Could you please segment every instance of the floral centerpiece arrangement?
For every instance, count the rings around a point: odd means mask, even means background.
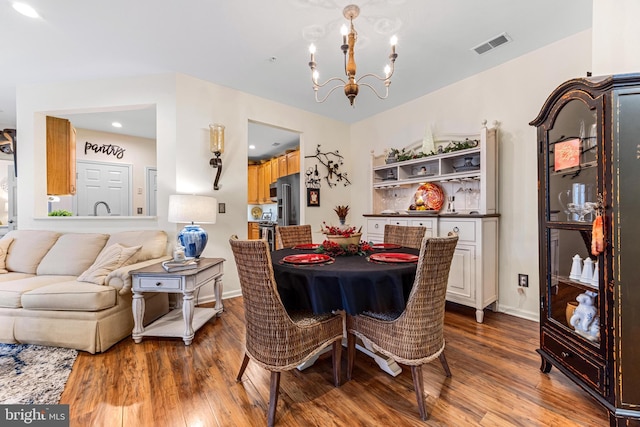
[[[358,255],[363,256],[372,251],[371,244],[360,240],[362,235],[361,230],[350,226],[331,226],[323,222],[321,228],[322,233],[326,234],[326,238],[316,251],[318,253],[325,253],[332,256],[351,255]]]

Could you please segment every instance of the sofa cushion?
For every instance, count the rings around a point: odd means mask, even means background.
[[[30,277],[0,282],[0,307],[11,308],[18,308],[22,307],[22,303],[21,299],[23,294],[32,290],[55,283],[69,281],[75,281],[75,276],[30,276]],[[15,273],[9,273],[9,275],[13,275]]]
[[[0,241],[0,274],[5,274],[9,272],[6,269],[6,257],[9,247],[13,241],[13,237],[3,237]]]
[[[77,280],[83,282],[89,282],[98,285],[103,285],[106,277],[109,273],[118,268],[135,263],[138,255],[142,247],[140,246],[126,247],[120,244],[114,244],[104,248],[95,261],[88,269],[79,276]]]
[[[66,233],[61,235],[39,264],[37,270],[37,275],[72,275],[77,276],[90,267],[104,247],[109,235],[96,233]]]
[[[39,263],[54,244],[61,234],[57,232],[42,230],[14,230],[7,233],[6,237],[10,237],[14,239],[9,249],[6,259],[6,269],[10,271],[35,274]]]
[[[167,235],[164,231],[158,230],[144,230],[140,231],[125,231],[112,234],[107,242],[106,246],[118,243],[124,246],[131,247],[131,246],[142,245],[142,248],[137,258],[137,262],[145,261],[151,259],[159,258],[167,253]]]
[[[107,286],[103,286],[71,280],[45,286],[26,292],[22,296],[22,304],[23,308],[33,310],[76,311],[100,311],[115,306],[117,297],[117,290]]]

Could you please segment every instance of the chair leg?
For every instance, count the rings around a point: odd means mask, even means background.
[[[247,354],[245,352],[243,361],[236,379],[237,382],[240,382],[243,374],[248,364],[249,360],[249,358]]]
[[[270,397],[268,413],[268,427],[274,427],[276,409],[277,405],[279,392],[280,372],[271,372],[270,389]]]
[[[415,391],[419,410],[420,416],[423,421],[427,421],[427,413],[424,398],[423,384],[422,367],[421,365],[417,366],[413,366],[411,367],[414,386]]]
[[[442,365],[446,375],[446,377],[451,377],[451,373],[445,356],[444,351],[439,355],[439,359]]]
[[[339,387],[341,384],[341,364],[342,344],[341,339],[333,342],[333,348],[332,357],[333,365],[334,383],[335,387]]]
[[[355,348],[356,338],[354,334],[348,331],[347,336],[347,380],[350,381],[352,377],[352,373],[355,356]]]

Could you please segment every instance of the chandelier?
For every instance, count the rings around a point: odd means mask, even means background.
[[[309,64],[312,74],[312,80],[315,97],[316,102],[323,103],[332,92],[341,87],[344,87],[344,92],[352,106],[359,91],[359,85],[369,87],[379,99],[387,99],[389,92],[389,87],[394,70],[394,66],[397,56],[395,49],[397,42],[397,37],[393,36],[390,41],[391,47],[391,53],[389,56],[390,63],[384,67],[385,78],[372,73],[365,74],[356,80],[356,65],[354,57],[354,50],[357,39],[357,33],[352,22],[359,14],[360,10],[357,5],[348,5],[343,10],[343,14],[350,22],[350,29],[344,24],[341,29],[342,39],[341,49],[344,55],[345,73],[347,80],[338,77],[334,77],[321,84],[317,82],[319,76],[315,59],[316,48],[314,44],[310,45],[309,50],[311,57]],[[384,83],[385,88],[385,92],[384,96],[380,95],[373,86],[367,83],[360,82],[367,77],[372,77]],[[341,83],[331,88],[327,94],[321,99],[318,98],[318,90],[333,81],[340,81]]]

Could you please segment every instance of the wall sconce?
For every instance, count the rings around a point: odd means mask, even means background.
[[[221,124],[209,124],[210,140],[210,151],[216,156],[210,160],[210,164],[212,167],[217,169],[217,171],[214,183],[214,190],[219,190],[218,184],[222,169],[222,161],[220,157],[224,150],[224,134],[225,126]]]

